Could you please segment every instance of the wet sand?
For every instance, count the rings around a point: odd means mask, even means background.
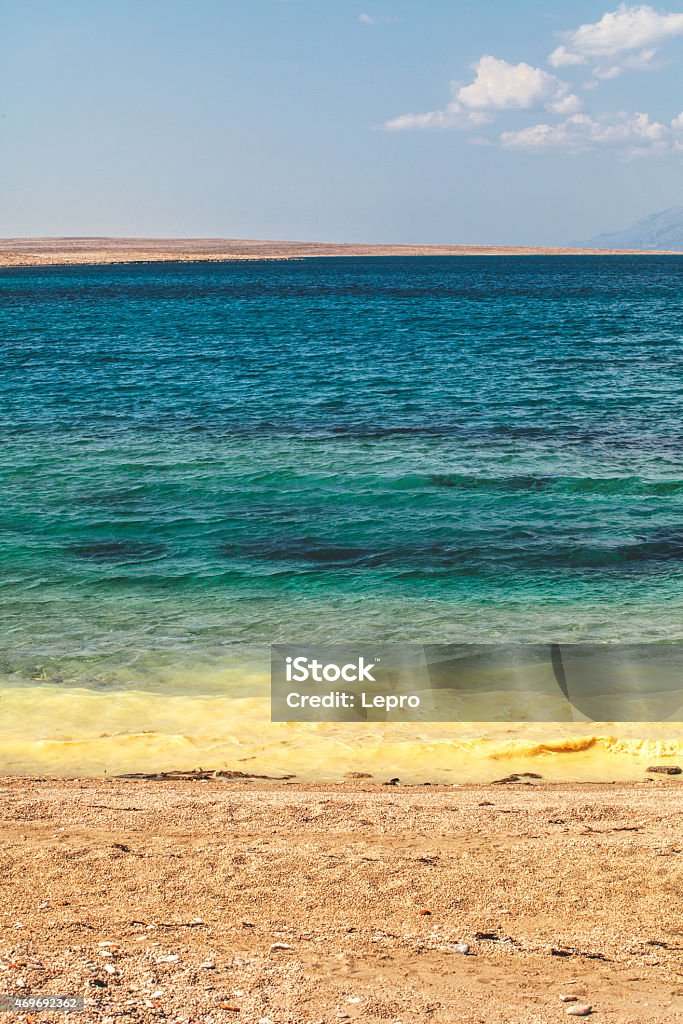
[[[95,264],[174,261],[179,262],[269,259],[277,260],[327,256],[406,256],[429,255],[433,256],[456,255],[466,256],[487,255],[561,255],[584,254],[594,255],[627,254],[665,255],[661,252],[634,250],[596,250],[576,248],[461,245],[340,244],[332,243],[230,239],[115,238],[95,237],[53,238],[20,238],[0,239],[0,267]]]
[[[683,875],[683,776],[654,776],[646,782],[606,785],[551,784],[533,779],[506,785],[448,787],[383,785],[384,777],[325,785],[211,779],[204,781],[0,779],[2,862],[0,981],[4,993],[85,994],[87,1010],[68,1019],[113,1022],[182,1021],[296,1024],[359,1022],[537,1024],[570,1019],[562,994],[592,1006],[594,1020],[666,1024],[683,1016],[683,921],[679,907]],[[34,1020],[63,1019],[44,1013]]]

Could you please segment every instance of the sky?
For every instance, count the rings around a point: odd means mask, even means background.
[[[106,0],[0,0],[0,236],[86,235],[216,237],[401,243],[564,244],[621,228],[653,212],[683,204],[683,7],[585,0]]]

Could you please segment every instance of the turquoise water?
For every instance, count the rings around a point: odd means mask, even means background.
[[[641,640],[683,637],[683,258],[579,257],[324,259],[300,261],[6,270],[0,273],[1,376],[0,393],[0,671],[5,679],[133,685],[151,665],[218,664],[225,652],[285,640]]]

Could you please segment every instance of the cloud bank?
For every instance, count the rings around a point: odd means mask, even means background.
[[[558,47],[549,55],[548,63],[555,68],[591,64],[595,66],[595,75],[600,78],[613,78],[625,70],[651,67],[661,45],[673,37],[683,35],[683,13],[658,13],[651,5],[632,6],[622,3],[615,11],[605,13],[598,22],[584,24],[574,31],[565,33],[566,43]]]
[[[667,148],[671,140],[671,130],[657,121],[651,121],[648,115],[643,113],[628,114],[621,113],[612,118],[594,118],[586,114],[577,114],[555,125],[537,124],[518,131],[502,132],[501,141],[504,146],[528,149],[560,148],[578,151],[597,146],[635,149],[656,147]]]
[[[501,132],[498,141],[503,147],[528,150],[563,149],[569,152],[580,152],[592,148],[611,148],[631,157],[645,153],[681,152],[683,148],[683,112],[667,124],[652,118],[647,113],[618,111],[592,114],[582,112],[582,102],[572,86],[553,72],[560,68],[585,78],[577,85],[594,93],[601,80],[613,78],[628,70],[659,67],[658,55],[662,45],[672,38],[683,35],[683,13],[659,12],[649,5],[631,6],[623,2],[616,10],[607,12],[597,21],[559,34],[564,41],[551,52],[547,62],[553,71],[524,62],[514,64],[489,54],[483,55],[474,67],[474,79],[467,84],[451,82],[451,100],[440,109],[421,113],[405,113],[387,120],[381,127],[390,132],[485,128],[512,112],[543,112],[559,120],[549,120]],[[480,135],[472,141],[493,142],[490,131],[485,139]]]
[[[581,100],[570,92],[569,86],[552,74],[523,62],[515,65],[485,54],[475,66],[476,76],[471,84],[462,87],[457,83],[452,84],[453,99],[444,109],[420,114],[405,114],[387,121],[383,127],[393,131],[430,128],[475,127],[490,123],[495,113],[507,110],[546,109],[555,113],[569,114],[579,109]]]

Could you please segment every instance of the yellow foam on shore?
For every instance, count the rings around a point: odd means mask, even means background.
[[[379,781],[396,776],[407,782],[486,782],[515,771],[535,771],[552,781],[601,781],[639,779],[650,764],[683,762],[683,723],[654,723],[602,724],[581,722],[557,724],[461,723],[271,723],[268,696],[246,697],[137,690],[106,691],[38,684],[3,688],[0,700],[0,773],[98,776],[195,768],[230,769],[257,775],[295,775],[298,779],[316,781],[337,780],[350,771],[368,772]]]

